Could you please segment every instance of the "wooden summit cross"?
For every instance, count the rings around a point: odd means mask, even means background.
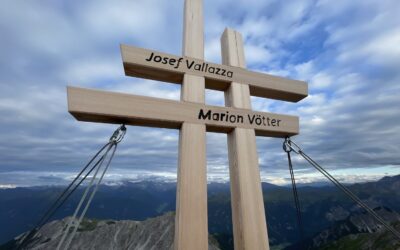
[[[204,55],[202,0],[185,0],[183,52],[183,56],[177,56],[130,46],[120,45],[126,75],[181,84],[181,101],[176,101],[126,94],[116,93],[72,87],[68,87],[68,110],[78,120],[85,121],[180,129],[176,214],[174,247],[179,250],[208,249],[207,196],[206,157],[206,131],[228,133],[228,139],[233,227],[235,249],[269,249],[266,223],[257,154],[255,136],[283,137],[299,134],[299,117],[262,112],[251,111],[250,95],[281,100],[296,102],[306,97],[308,92],[306,83],[254,72],[245,69],[245,62],[242,38],[239,33],[229,29],[225,30],[221,38],[223,65],[205,62]],[[205,105],[205,88],[224,91],[226,107],[221,107]]]

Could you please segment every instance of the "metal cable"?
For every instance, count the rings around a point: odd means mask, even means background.
[[[343,185],[323,168],[310,157],[305,153],[304,153],[300,147],[288,138],[285,141],[285,146],[289,148],[292,151],[302,156],[306,160],[315,168],[320,172],[336,186],[352,199],[357,204],[361,207],[365,209],[370,215],[378,221],[389,231],[397,238],[400,240],[400,233],[395,229],[391,226],[374,211],[345,186]]]
[[[111,148],[115,146],[112,156],[113,157],[116,149],[116,145],[121,142],[124,137],[126,133],[126,128],[123,123],[112,135],[109,140],[89,161],[80,172],[74,179],[63,191],[58,197],[55,202],[53,202],[49,209],[48,209],[35,226],[27,235],[23,237],[21,242],[16,249],[23,249],[24,246],[29,243],[29,240],[36,235],[36,234],[48,221],[55,213],[81,184],[98,165],[99,169]],[[82,175],[90,166],[94,161],[107,146],[110,146],[106,151],[82,178]],[[106,168],[107,168],[112,158],[110,158]],[[76,183],[79,178],[82,179],[77,183]]]
[[[126,128],[123,123],[113,134],[109,140],[110,144],[107,150],[103,156],[101,161],[83,195],[72,217],[69,222],[65,231],[56,249],[59,250],[66,239],[67,239],[64,249],[68,249],[69,246],[86,212],[92,201],[94,196],[97,191],[98,187],[102,180],[114,156],[118,143],[122,141],[126,133]],[[87,201],[83,211],[80,216],[79,220],[75,223],[76,218],[90,190],[91,189],[99,171],[100,170],[105,159],[112,148],[113,148],[113,151],[101,176],[97,182],[94,189],[91,193],[88,201]],[[73,230],[71,235],[72,236],[68,237],[70,229],[73,225]]]
[[[88,194],[90,189],[91,188],[102,165],[104,161],[106,156],[113,146],[112,142],[107,149],[107,150],[104,155],[101,159],[99,166],[97,167],[95,172],[84,192],[83,196],[82,196],[76,209],[73,215],[70,219],[59,243],[56,249],[59,250],[61,246],[65,240],[68,234],[70,229],[73,225],[75,221],[76,217]]]
[[[110,143],[108,143],[104,145],[96,154],[85,166],[81,171],[74,179],[53,204],[47,211],[40,221],[38,225],[42,225],[46,223],[48,218],[45,217],[48,216],[53,211],[57,204],[62,198],[69,190],[79,178],[83,173],[97,157]],[[77,187],[84,179],[82,179],[80,183],[79,181]],[[99,161],[95,164],[95,166],[97,165]],[[91,171],[87,172],[90,173]]]
[[[355,202],[361,207],[363,208],[378,221],[383,224],[384,227],[391,232],[394,236],[400,240],[400,233],[391,226],[383,219],[372,209],[358,198],[355,194],[351,192],[348,188],[344,186],[337,180],[318,164],[314,161],[307,155],[304,152],[300,151],[300,155],[301,155],[312,165],[320,172],[345,193]]]
[[[293,167],[290,154],[291,150],[289,147],[286,147],[286,143],[286,139],[284,144],[283,145],[283,149],[287,154],[289,170],[291,178],[292,188],[296,212],[297,222],[300,235],[300,239],[301,249],[305,249],[303,244],[304,236],[304,229],[302,220],[301,207],[298,195],[296,184]],[[288,143],[290,144],[290,141],[287,142]]]
[[[67,241],[66,240],[67,243],[65,245],[64,250],[68,250],[69,248],[69,246],[73,239],[77,231],[79,226],[83,219],[92,201],[105,174],[108,169],[111,162],[115,154],[116,148],[117,148],[117,144],[115,143],[112,154],[111,155],[101,175],[94,188],[88,201],[87,202],[85,207],[78,221],[75,226],[71,235]],[[69,231],[65,232],[68,233],[68,232]]]
[[[98,156],[111,142],[108,142],[98,151],[84,167],[80,172],[62,193],[61,193],[56,200],[45,213],[38,222],[32,230],[24,237],[19,245],[18,249],[22,249],[29,240],[36,235],[36,234],[48,221],[55,213],[65,202],[71,195],[87,177],[99,163],[102,158],[99,159],[94,165],[78,183],[71,189],[74,184],[82,175],[86,170]]]
[[[297,219],[298,226],[300,234],[300,241],[302,245],[302,249],[304,249],[303,245],[304,235],[304,229],[303,225],[302,220],[301,208],[297,190],[294,174],[293,168],[291,160],[290,152],[287,152],[288,159],[289,165],[289,169],[291,177],[292,185],[292,189],[295,203]]]

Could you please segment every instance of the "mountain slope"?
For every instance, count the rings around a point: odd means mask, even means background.
[[[301,249],[301,246],[305,246],[308,249],[324,249],[328,250],[339,249],[349,249],[367,250],[372,249],[376,250],[395,249],[400,249],[400,243],[398,239],[394,237],[391,233],[384,228],[382,224],[374,219],[370,215],[363,211],[353,212],[344,220],[334,223],[331,227],[324,230],[312,237],[301,242],[288,247],[284,250],[292,250]],[[400,215],[397,213],[385,207],[378,207],[373,210],[388,223],[393,225],[399,231],[400,221]]]
[[[70,250],[81,249],[94,249],[98,250],[121,249],[144,249],[149,250],[168,249],[172,249],[173,245],[175,215],[171,212],[161,216],[141,221],[134,221],[124,220],[120,221],[110,220],[97,220],[85,219],[81,224],[69,248]],[[41,250],[52,249],[56,249],[58,243],[62,235],[62,231],[70,217],[61,220],[53,221],[45,225],[28,244],[25,245],[24,249]],[[21,235],[12,241],[0,247],[3,250],[10,249],[15,249],[21,242],[23,235]],[[219,250],[218,243],[213,238],[209,238],[209,250]]]
[[[371,233],[353,234],[343,237],[338,240],[329,243],[325,245],[320,248],[322,250],[352,250],[356,249],[361,250],[371,250],[369,249],[378,250],[400,250],[400,242],[394,238],[390,232],[386,231],[379,231],[372,234]],[[400,232],[400,223],[395,223],[394,226]]]

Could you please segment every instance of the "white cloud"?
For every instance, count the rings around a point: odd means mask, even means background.
[[[332,79],[330,75],[323,72],[319,72],[313,76],[310,82],[310,87],[316,89],[326,88],[330,86],[332,83]]]
[[[0,189],[10,189],[15,188],[18,186],[14,185],[7,184],[5,185],[0,185]]]
[[[254,64],[267,64],[271,59],[272,61],[272,56],[270,52],[266,49],[265,48],[253,45],[248,45],[246,46],[245,47],[246,55],[246,59]]]

